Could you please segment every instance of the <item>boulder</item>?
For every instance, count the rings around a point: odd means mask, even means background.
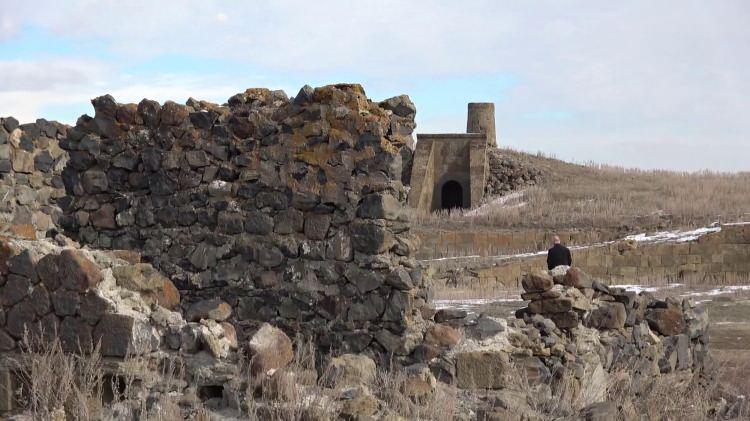
[[[543,292],[552,289],[554,285],[553,277],[545,271],[540,271],[538,272],[525,274],[522,280],[522,286],[526,292]]]
[[[82,292],[94,287],[100,283],[102,279],[102,275],[99,268],[80,251],[71,249],[65,249],[60,254],[58,259],[60,279],[62,286],[69,290]]]
[[[461,336],[459,331],[448,325],[436,324],[429,328],[425,334],[424,341],[427,344],[439,347],[448,348],[452,348],[460,342]]]
[[[670,336],[679,334],[683,332],[685,328],[685,323],[681,309],[674,307],[670,307],[666,308],[653,308],[646,310],[645,319],[648,323],[650,328],[665,336]]]
[[[536,314],[543,313],[547,314],[550,313],[562,313],[570,311],[572,308],[572,300],[565,298],[560,298],[556,299],[545,299],[531,302],[528,307],[531,312]]]
[[[456,355],[456,368],[457,386],[462,389],[501,389],[509,386],[511,370],[509,358],[508,354],[501,351],[470,351],[466,352],[461,352]]]
[[[144,264],[138,263],[133,265],[124,265],[113,268],[113,274],[116,280],[117,284],[124,288],[139,292],[147,303],[156,303],[168,309],[173,310],[179,306],[180,297],[179,292],[171,281],[162,275],[149,264]]]
[[[438,310],[435,314],[434,319],[437,323],[441,323],[452,320],[461,319],[465,318],[467,316],[467,312],[463,310],[451,308],[442,309]]]
[[[563,285],[578,288],[592,288],[592,281],[589,276],[578,267],[572,267],[568,269],[563,278]]]
[[[330,360],[324,372],[324,382],[328,387],[366,385],[373,384],[377,371],[375,362],[370,358],[364,355],[358,354],[344,354]]]
[[[624,304],[617,302],[602,302],[601,306],[591,311],[587,320],[587,326],[599,329],[619,329],[624,328],[625,322],[627,315]]]
[[[250,369],[253,375],[265,374],[272,370],[283,368],[293,360],[294,354],[291,341],[287,335],[279,329],[274,327],[265,322],[261,327],[251,338],[248,345],[251,355]]]
[[[145,322],[123,314],[104,314],[94,330],[93,335],[93,340],[102,342],[100,350],[103,356],[124,357],[127,355],[139,355],[154,350],[159,344],[159,338],[156,334],[151,326]]]

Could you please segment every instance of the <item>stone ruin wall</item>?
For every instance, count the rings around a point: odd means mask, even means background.
[[[59,147],[59,141],[66,136],[67,126],[59,123],[40,119],[34,123],[22,124],[12,117],[0,118],[0,231],[29,238],[45,235],[47,231],[54,228],[58,222],[61,212],[55,201],[65,195],[61,173],[67,161],[67,154]]]
[[[416,248],[405,209],[407,190],[402,182],[409,157],[415,110],[408,97],[396,97],[378,104],[369,101],[360,85],[337,85],[315,89],[304,87],[292,101],[281,91],[250,89],[229,99],[228,107],[190,100],[186,106],[145,100],[138,104],[117,104],[110,95],[94,99],[95,117],[83,116],[59,143],[71,156],[62,176],[68,196],[61,201],[65,214],[60,223],[77,240],[94,248],[135,250],[176,283],[186,303],[220,296],[234,308],[232,321],[242,336],[265,320],[290,332],[300,329],[317,337],[318,345],[359,352],[367,349],[408,355],[421,337],[419,310],[427,301],[424,279],[413,258]]]

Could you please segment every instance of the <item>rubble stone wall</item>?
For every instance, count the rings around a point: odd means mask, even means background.
[[[67,127],[59,123],[40,119],[34,123],[20,124],[14,117],[0,118],[0,230],[29,238],[38,236],[55,227],[61,212],[55,201],[65,195],[64,187],[60,175],[67,161],[67,154],[59,146],[59,139],[65,136]]]
[[[63,175],[66,191],[64,226],[77,240],[94,248],[135,250],[176,283],[186,303],[219,296],[233,307],[233,320],[241,335],[266,321],[290,331],[301,330],[315,335],[323,349],[329,345],[356,351],[369,349],[407,355],[416,344],[410,334],[420,322],[419,308],[426,303],[424,280],[412,257],[415,249],[405,208],[407,191],[402,183],[414,122],[415,107],[405,95],[377,103],[369,101],[360,85],[339,85],[316,88],[304,87],[293,100],[280,91],[250,89],[229,99],[226,107],[192,100],[185,105],[144,100],[138,104],[118,104],[110,95],[94,99],[95,117],[82,116],[60,144],[71,156]]]

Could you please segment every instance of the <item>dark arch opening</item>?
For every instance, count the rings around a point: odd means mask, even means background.
[[[441,194],[441,208],[445,209],[464,208],[463,199],[463,189],[459,182],[451,180],[445,183],[442,187]]]

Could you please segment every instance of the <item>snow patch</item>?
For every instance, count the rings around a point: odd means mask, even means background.
[[[656,243],[667,242],[672,242],[677,243],[693,241],[704,235],[721,231],[721,227],[706,227],[694,230],[686,231],[674,230],[676,231],[665,231],[659,232],[649,235],[643,233],[624,237],[624,240],[630,240],[638,242],[652,242]]]

